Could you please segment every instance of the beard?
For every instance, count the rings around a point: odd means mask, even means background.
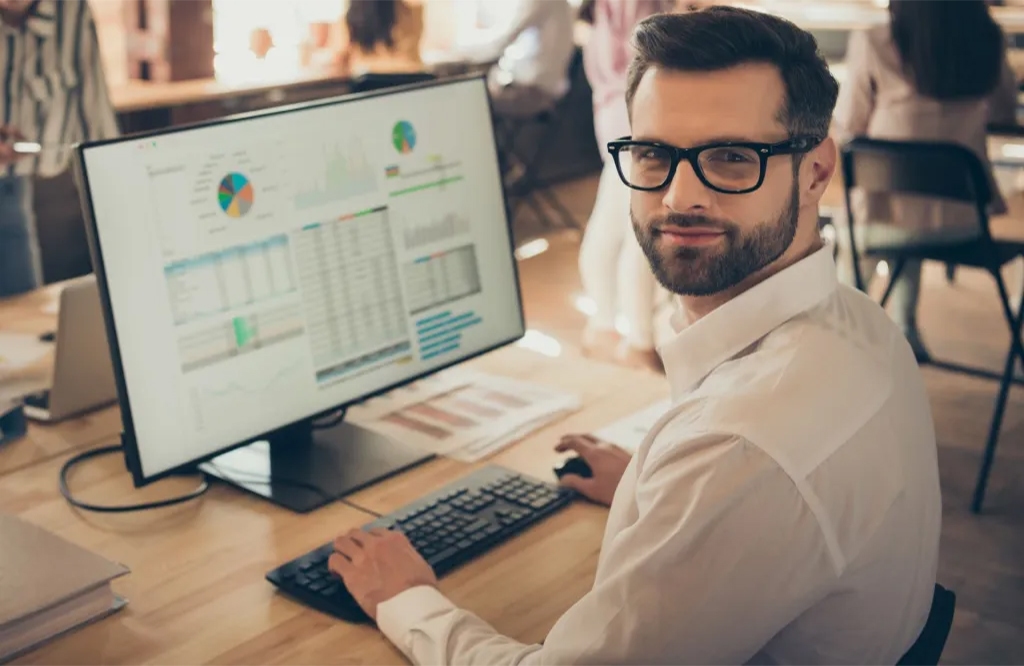
[[[631,209],[631,218],[637,238],[660,284],[675,294],[690,296],[709,296],[733,287],[778,259],[789,247],[794,240],[797,228],[799,191],[795,182],[787,204],[774,220],[765,221],[746,231],[731,221],[698,215],[670,215],[651,219],[644,225],[639,224]],[[697,227],[709,227],[724,232],[719,242],[707,247],[685,247],[659,246],[659,239],[663,235],[659,228],[663,225],[676,228]]]

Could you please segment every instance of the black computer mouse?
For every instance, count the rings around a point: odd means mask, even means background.
[[[574,474],[589,479],[592,475],[592,470],[582,457],[577,456],[569,458],[560,466],[553,469],[558,478],[562,478],[565,474]]]

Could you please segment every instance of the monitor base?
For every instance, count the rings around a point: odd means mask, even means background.
[[[271,433],[268,437],[219,456],[199,465],[199,469],[209,475],[295,512],[305,513],[330,503],[341,497],[429,460],[433,456],[356,425],[343,422],[326,429],[314,429],[311,421],[304,421]]]

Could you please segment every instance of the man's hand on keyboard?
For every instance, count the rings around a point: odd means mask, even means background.
[[[560,484],[575,490],[591,500],[610,507],[616,489],[631,458],[629,453],[613,445],[600,441],[589,435],[565,435],[554,449],[560,453],[573,451],[583,458],[591,470],[592,476],[588,478],[573,474],[567,474],[560,478]]]
[[[360,607],[372,618],[376,619],[378,605],[404,591],[422,585],[437,586],[437,578],[432,568],[413,547],[405,535],[399,532],[378,529],[368,532],[356,529],[334,540],[335,553],[330,556],[328,564],[330,570],[342,578],[346,587]]]

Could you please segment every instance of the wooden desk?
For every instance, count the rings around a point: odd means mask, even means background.
[[[336,534],[370,521],[373,517],[337,503],[303,517],[228,487],[216,484],[203,499],[187,505],[134,515],[91,515],[72,510],[59,495],[56,479],[62,460],[51,459],[7,476],[0,485],[0,510],[17,514],[130,567],[133,573],[113,584],[131,602],[122,612],[70,634],[22,658],[20,663],[374,663],[401,663],[402,657],[373,627],[349,625],[313,611],[279,594],[264,579],[265,572],[333,538]],[[581,501],[442,579],[440,587],[449,596],[515,638],[531,642],[541,641],[557,618],[591,586],[606,516],[605,510]],[[665,396],[668,387],[661,377],[572,357],[548,358],[513,346],[474,361],[476,367],[580,392],[586,407],[497,455],[492,461],[553,481],[551,469],[559,457],[551,450],[561,433],[595,429]],[[170,479],[140,490],[133,489],[119,455],[87,462],[71,476],[72,491],[87,501],[131,503],[179,494],[193,488],[194,479]],[[468,472],[473,466],[441,458],[349,498],[352,502],[384,513]]]
[[[87,414],[80,418],[51,425],[40,425],[31,422],[25,437],[0,446],[0,479],[13,472],[67,453],[73,450],[100,443],[115,443],[121,431],[120,413],[115,406]],[[0,331],[38,334],[56,329],[56,316],[52,309],[61,288],[61,284],[55,284],[26,295],[8,299],[0,299]],[[19,391],[29,391],[47,384],[52,370],[52,355],[48,355],[40,362],[14,375],[0,380],[0,389],[9,389],[15,382]]]

